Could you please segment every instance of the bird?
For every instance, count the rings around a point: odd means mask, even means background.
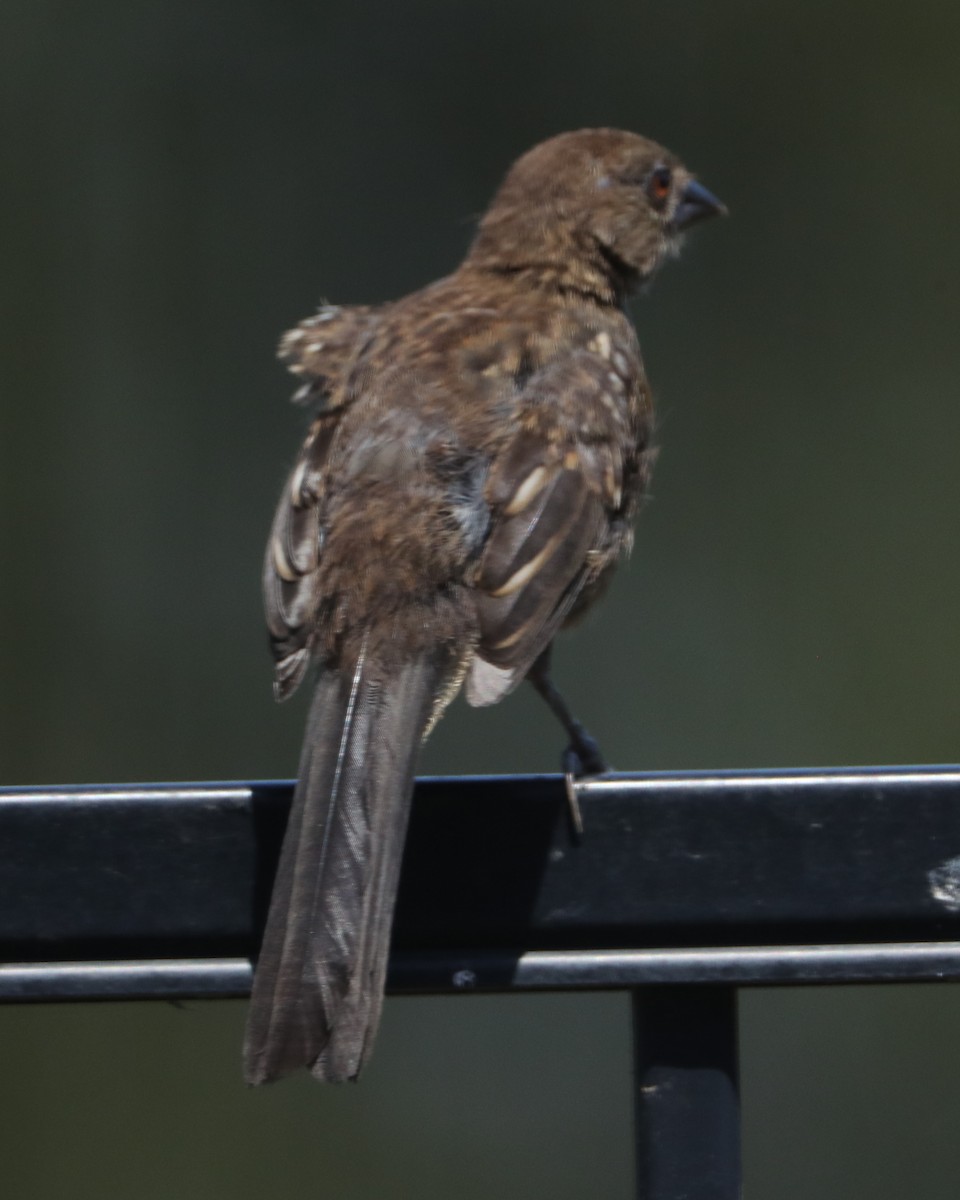
[[[569,709],[549,675],[552,639],[601,595],[617,562],[631,549],[634,517],[649,485],[654,456],[652,397],[625,300],[675,254],[688,227],[726,209],[670,151],[636,133],[602,127],[562,133],[534,147],[514,162],[482,218],[462,263],[452,274],[400,299],[376,305],[325,305],[282,337],[278,356],[300,380],[294,400],[312,408],[312,419],[279,500],[265,555],[263,590],[278,700],[290,696],[310,670],[316,675],[294,795],[254,977],[244,1044],[244,1078],[257,1085],[305,1067],[320,1081],[355,1080],[369,1057],[381,1015],[393,912],[419,747],[460,690],[472,706],[492,705],[529,678],[559,718],[571,739],[563,760],[568,779],[607,769],[597,744]]]

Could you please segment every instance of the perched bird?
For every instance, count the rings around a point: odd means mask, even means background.
[[[295,398],[317,410],[280,499],[265,556],[264,591],[278,699],[290,696],[312,664],[318,672],[293,802],[254,982],[244,1050],[246,1079],[259,1084],[306,1065],[321,1080],[355,1079],[368,1057],[380,1017],[394,904],[419,746],[462,685],[470,705],[491,705],[529,677],[566,726],[571,744],[564,763],[570,774],[605,769],[596,744],[570,713],[549,678],[549,653],[553,636],[601,592],[617,559],[631,548],[633,519],[651,473],[652,404],[635,334],[622,306],[675,250],[684,228],[724,208],[669,151],[633,133],[600,128],[564,134],[536,146],[513,165],[485,215],[462,265],[452,275],[397,301],[376,306],[325,307],[283,337],[279,355],[303,382]]]

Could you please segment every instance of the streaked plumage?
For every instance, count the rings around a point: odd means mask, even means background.
[[[680,227],[721,207],[666,150],[633,134],[595,129],[553,138],[519,160],[499,191],[462,266],[454,274],[408,297],[377,307],[326,307],[283,337],[280,355],[301,382],[296,398],[317,410],[277,509],[264,567],[264,593],[279,699],[291,694],[313,663],[319,670],[294,803],[255,982],[245,1050],[246,1078],[258,1083],[305,1064],[321,1079],[355,1078],[367,1056],[379,1017],[393,907],[418,745],[462,684],[470,704],[491,704],[513,689],[547,653],[554,634],[599,592],[608,573],[632,542],[632,523],[651,470],[652,403],[634,333],[622,301],[673,250]]]

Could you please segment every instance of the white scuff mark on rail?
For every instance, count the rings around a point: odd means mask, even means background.
[[[927,875],[931,897],[951,912],[960,912],[960,855],[947,860],[939,866],[930,870]]]

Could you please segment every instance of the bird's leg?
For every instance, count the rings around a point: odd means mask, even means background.
[[[606,773],[609,769],[597,742],[570,710],[561,694],[553,682],[550,672],[552,646],[548,646],[541,654],[530,669],[527,677],[563,726],[570,739],[562,757],[566,791],[572,825],[578,837],[583,834],[583,821],[575,785],[577,779],[586,776]]]

